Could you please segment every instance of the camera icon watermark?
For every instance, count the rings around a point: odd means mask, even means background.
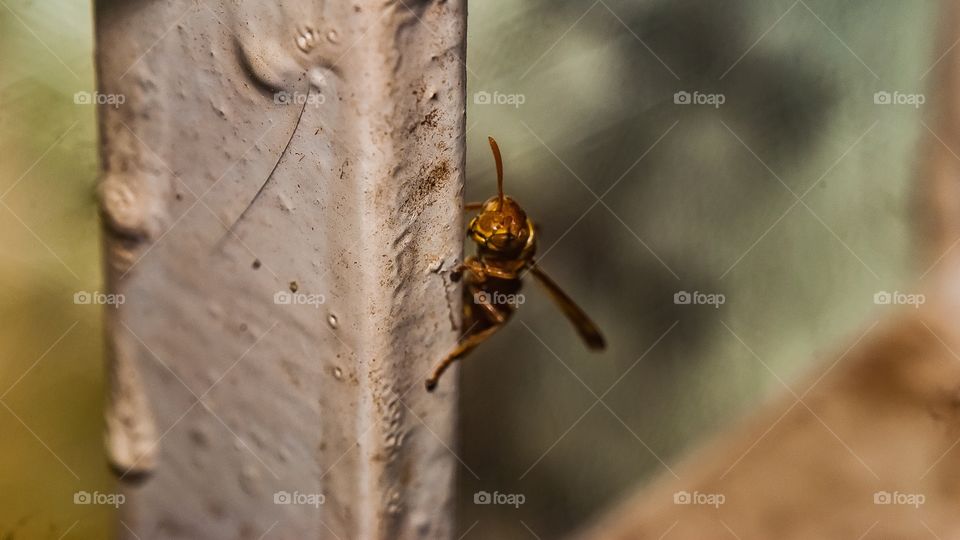
[[[275,293],[273,297],[274,304],[279,305],[310,305],[317,309],[326,302],[324,294],[311,294],[300,292],[291,292],[282,290]]]
[[[876,505],[905,505],[917,508],[925,503],[926,498],[924,494],[910,493],[902,493],[898,491],[891,492],[883,491],[874,492],[873,498]]]
[[[491,92],[482,90],[474,93],[474,104],[479,105],[508,105],[518,108],[527,102],[524,94],[515,93],[513,94],[502,93],[498,91]]]
[[[73,99],[74,104],[81,105],[108,105],[117,108],[126,102],[126,96],[123,94],[104,94],[97,92],[93,92],[79,91],[74,94]]]
[[[273,93],[273,103],[281,105],[318,106],[323,105],[326,101],[326,96],[317,92],[291,92],[284,90]]]
[[[508,505],[516,508],[525,503],[526,498],[524,494],[502,493],[495,491],[492,493],[485,491],[479,491],[474,493],[474,504],[481,505]]]
[[[86,291],[77,291],[73,296],[73,303],[77,305],[108,305],[116,308],[125,303],[125,296],[122,294],[108,294],[95,291],[90,292]]]
[[[710,305],[717,309],[726,302],[726,298],[724,294],[720,293],[705,293],[698,291],[689,292],[681,290],[675,293],[673,297],[674,304],[679,305]]]
[[[702,93],[698,91],[689,92],[684,90],[680,90],[673,95],[674,104],[679,105],[703,105],[712,106],[717,109],[726,102],[726,96],[721,93]]]
[[[325,503],[325,495],[321,493],[301,493],[298,491],[291,492],[283,491],[278,491],[273,494],[273,502],[277,505],[300,505],[313,506],[316,508]]]
[[[713,506],[717,508],[725,503],[725,495],[717,493],[702,493],[698,491],[691,492],[685,491],[678,491],[673,494],[673,503],[679,505],[702,505]]]
[[[916,293],[914,294],[897,291],[890,292],[886,291],[879,291],[874,294],[873,299],[874,304],[879,305],[910,305],[918,308],[926,302],[925,294]]]
[[[116,508],[125,503],[125,495],[121,493],[103,493],[96,491],[92,492],[82,491],[78,491],[73,494],[73,503],[76,505],[108,505]]]
[[[918,108],[927,102],[924,94],[920,93],[902,93],[898,91],[891,92],[887,91],[879,91],[874,93],[873,100],[875,105],[906,105]]]

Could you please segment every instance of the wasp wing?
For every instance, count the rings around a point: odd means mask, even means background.
[[[590,349],[601,350],[605,348],[605,341],[599,329],[580,307],[536,264],[530,266],[530,272],[546,290],[575,328]]]

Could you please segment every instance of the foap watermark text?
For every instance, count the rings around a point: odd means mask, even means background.
[[[482,291],[474,294],[474,301],[479,304],[504,305],[518,306],[525,303],[525,296],[519,293],[515,294],[507,294],[499,292],[486,292]]]
[[[524,494],[502,493],[495,491],[492,493],[485,491],[479,491],[474,493],[474,504],[481,505],[508,505],[516,508],[525,503],[526,498]]]
[[[324,104],[326,100],[325,95],[317,92],[307,92],[309,93],[297,92],[279,91],[274,94],[274,103],[284,105],[296,105],[305,106],[303,105],[318,106]]]
[[[692,492],[684,491],[678,491],[673,494],[673,503],[679,505],[700,505],[713,506],[716,508],[725,503],[725,495],[717,493],[704,493],[697,491]]]
[[[79,305],[108,305],[116,308],[125,303],[125,296],[122,294],[111,294],[94,291],[90,292],[86,291],[79,291],[73,294],[73,303]]]
[[[681,105],[704,105],[718,108],[726,102],[726,96],[721,93],[704,93],[697,91],[690,92],[682,90],[675,93],[673,98],[674,104]]]
[[[83,491],[78,491],[73,494],[73,503],[77,505],[104,505],[113,506],[117,508],[125,502],[125,495],[121,493],[102,493],[98,491],[91,492]]]
[[[278,291],[274,295],[274,303],[278,305],[310,305],[316,308],[325,303],[325,296],[322,294],[311,294],[299,292]]]
[[[926,98],[924,94],[918,93],[902,93],[898,91],[891,92],[885,91],[879,91],[874,93],[874,104],[879,105],[904,105],[911,106],[918,108],[926,102]]]
[[[879,505],[902,505],[913,506],[917,508],[925,503],[926,495],[915,493],[904,493],[897,491],[892,492],[884,491],[879,491],[874,493],[874,504]]]
[[[917,293],[906,293],[898,291],[888,292],[890,291],[879,291],[874,294],[873,300],[876,305],[909,305],[917,308],[926,302],[925,295]]]
[[[298,491],[291,492],[283,491],[278,491],[273,494],[273,498],[274,504],[281,505],[294,505],[313,506],[317,508],[321,505],[325,503],[325,495],[321,493],[302,493]]]
[[[697,291],[690,292],[686,291],[679,291],[674,294],[673,300],[675,305],[709,305],[718,308],[725,303],[726,299],[724,294],[720,293],[708,293]]]
[[[93,92],[79,91],[74,94],[73,99],[74,103],[78,105],[107,105],[117,108],[126,102],[126,96],[123,94],[105,94],[97,92]]]
[[[484,91],[479,91],[474,94],[474,104],[479,105],[503,105],[514,106],[516,109],[525,104],[526,98],[524,94],[514,93],[515,94],[503,93],[496,91],[492,92]]]

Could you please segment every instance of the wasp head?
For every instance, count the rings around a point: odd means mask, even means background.
[[[534,228],[524,211],[515,200],[503,194],[503,165],[500,150],[495,140],[490,136],[489,141],[495,160],[497,173],[498,194],[484,202],[478,215],[472,219],[468,227],[468,234],[487,254],[505,258],[520,258],[524,252],[531,253],[534,245]]]
[[[479,214],[472,219],[468,227],[468,234],[481,248],[498,255],[506,257],[516,257],[527,247],[531,239],[532,231],[525,211],[511,198],[507,196],[495,196],[485,202]]]

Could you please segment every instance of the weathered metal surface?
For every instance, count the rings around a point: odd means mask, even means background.
[[[125,95],[124,105],[100,108],[103,179],[100,187],[109,289],[125,295],[126,303],[108,315],[112,386],[108,420],[108,448],[128,497],[118,530],[131,538],[261,538],[268,530],[276,538],[443,538],[451,535],[455,380],[452,376],[435,396],[426,394],[422,382],[433,363],[456,343],[459,301],[447,274],[461,254],[461,192],[464,161],[465,1],[394,0],[253,2],[121,1],[98,1],[96,17],[100,93]]]

